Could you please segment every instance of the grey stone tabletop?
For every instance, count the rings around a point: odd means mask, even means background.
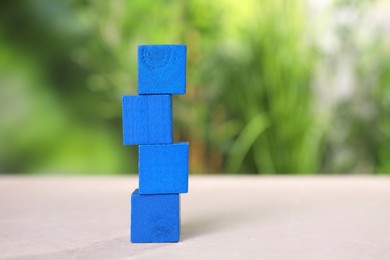
[[[301,259],[390,259],[390,178],[383,176],[254,176],[221,176],[190,175],[189,194],[181,195],[181,242],[169,244],[130,244],[129,239],[130,211],[130,194],[137,186],[137,176],[85,176],[81,177],[37,176],[12,176],[2,175],[0,179],[0,259],[95,259]]]

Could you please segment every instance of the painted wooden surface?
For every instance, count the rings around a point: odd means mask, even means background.
[[[122,99],[122,110],[123,132],[123,141],[124,145],[156,144],[172,143],[173,138],[172,127],[172,110],[171,95],[147,95],[143,96],[137,95],[139,96],[124,96]]]
[[[138,194],[138,189],[133,192],[131,199],[131,242],[136,243],[148,243],[152,242],[156,243],[160,242],[178,242],[180,238],[180,194],[142,195]]]
[[[158,145],[140,145],[139,148],[139,194],[155,194],[178,193],[188,193],[188,166],[189,146],[188,142]]]
[[[138,94],[186,94],[186,45],[142,45],[138,47]]]

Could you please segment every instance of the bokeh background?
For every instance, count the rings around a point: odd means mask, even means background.
[[[121,95],[137,94],[137,44],[184,43],[188,45],[187,95],[174,96],[175,141],[189,140],[191,145],[190,173],[249,173],[270,174],[289,173],[293,174],[340,173],[390,173],[390,2],[385,0],[288,0],[244,0],[240,1],[174,0],[147,1],[143,0],[98,0],[26,1],[3,1],[0,5],[0,173],[118,174],[137,172],[137,148],[122,145]]]

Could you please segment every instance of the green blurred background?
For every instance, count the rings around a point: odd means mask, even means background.
[[[174,97],[175,140],[190,140],[190,173],[252,173],[267,174],[290,173],[298,174],[319,173],[390,173],[390,5],[388,1],[252,0],[232,1],[228,0],[208,1],[204,0],[170,1],[121,0],[71,1],[3,1],[0,5],[0,173],[52,173],[87,174],[91,173],[112,174],[137,172],[137,147],[122,146],[121,95],[137,94],[137,44],[187,43],[187,95]]]

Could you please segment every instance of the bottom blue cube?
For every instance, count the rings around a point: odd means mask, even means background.
[[[132,194],[131,199],[131,243],[153,243],[178,242],[180,238],[180,199],[179,194],[166,194],[140,195],[137,188]]]

